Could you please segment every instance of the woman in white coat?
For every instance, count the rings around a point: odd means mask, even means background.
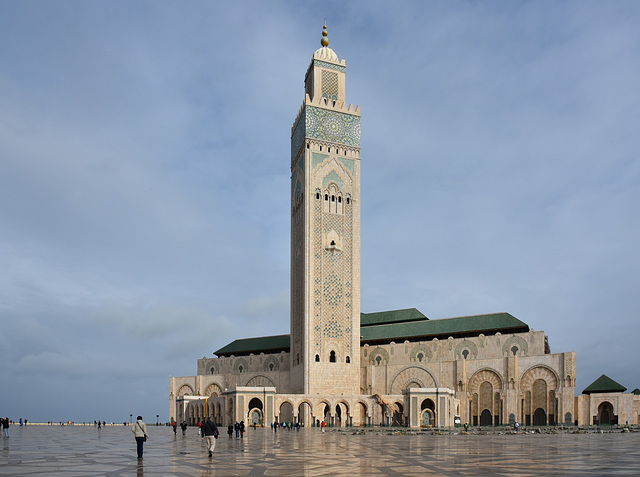
[[[149,437],[147,433],[146,424],[142,421],[142,417],[138,415],[136,422],[133,424],[132,431],[134,434],[137,444],[137,453],[138,459],[143,459],[143,444]]]

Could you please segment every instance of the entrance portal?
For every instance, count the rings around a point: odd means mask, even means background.
[[[484,410],[483,410],[480,416],[480,426],[491,426],[492,424],[492,416],[491,412],[487,409],[486,409]]]
[[[428,409],[423,411],[422,415],[421,424],[424,427],[432,427],[433,425],[433,416],[432,412]]]
[[[536,426],[543,426],[547,424],[546,419],[546,412],[541,408],[537,408],[534,413],[533,418],[533,425]]]

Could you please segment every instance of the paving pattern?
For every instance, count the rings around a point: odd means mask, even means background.
[[[136,459],[135,442],[129,426],[108,426],[100,430],[90,426],[12,426],[9,440],[1,435],[0,476],[137,476],[177,476],[414,476],[421,475],[470,476],[486,475],[505,476],[531,476],[564,475],[573,476],[640,475],[640,432],[600,434],[442,435],[388,435],[384,433],[371,433],[356,435],[312,428],[294,432],[281,430],[275,433],[269,429],[248,430],[244,439],[228,438],[224,433],[218,441],[213,458],[209,458],[204,444],[197,435],[197,430],[191,427],[184,438],[179,432],[176,438],[170,428],[148,426],[151,439],[145,445],[144,459]]]

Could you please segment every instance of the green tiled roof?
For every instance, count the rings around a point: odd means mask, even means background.
[[[635,389],[631,392],[635,395],[640,395],[640,389],[638,388]]]
[[[627,388],[621,385],[612,379],[607,376],[603,374],[597,379],[593,383],[583,390],[583,394],[599,393],[618,392],[624,392]]]
[[[361,343],[378,343],[392,341],[402,341],[406,340],[413,341],[420,339],[426,340],[436,338],[442,339],[451,336],[455,338],[471,336],[476,336],[482,333],[488,334],[525,332],[529,331],[528,325],[507,313],[490,314],[469,316],[425,321],[369,326],[361,328]]]
[[[372,313],[361,313],[361,327],[385,324],[418,321],[428,320],[428,318],[418,310],[415,308],[406,309],[389,311]]]
[[[365,314],[361,314],[362,325],[360,330],[361,336],[361,344],[370,344],[409,340],[409,341],[428,340],[435,338],[445,339],[451,336],[455,338],[476,336],[482,333],[486,334],[505,333],[516,333],[529,331],[528,325],[507,313],[499,313],[469,316],[434,320],[430,320],[416,309],[409,309]],[[290,335],[273,336],[252,338],[236,340],[213,353],[219,357],[233,355],[237,356],[263,353],[275,353],[283,351],[290,352]]]
[[[290,335],[282,335],[242,339],[238,339],[218,350],[213,353],[218,356],[243,355],[247,355],[251,353],[258,354],[262,352],[267,353],[276,353],[282,351],[290,351]]]

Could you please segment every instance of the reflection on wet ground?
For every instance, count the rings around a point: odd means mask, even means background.
[[[546,475],[596,476],[607,475],[640,475],[640,432],[601,434],[437,435],[392,435],[382,432],[371,432],[361,435],[329,430],[322,434],[318,428],[302,429],[298,432],[281,430],[276,433],[269,429],[249,429],[243,440],[220,435],[213,458],[209,458],[204,444],[198,436],[196,428],[190,428],[184,438],[179,433],[176,438],[170,428],[149,426],[151,440],[145,444],[144,460],[140,461],[136,458],[135,442],[129,426],[108,426],[100,430],[90,426],[34,426],[21,427],[12,426],[9,440],[1,435],[0,475],[23,476],[177,476],[360,476],[387,476],[446,475],[456,476],[501,475],[539,476]]]

